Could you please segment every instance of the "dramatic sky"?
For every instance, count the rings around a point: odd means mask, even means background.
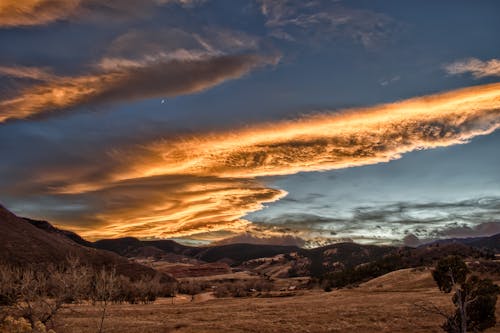
[[[403,243],[411,245],[439,238],[491,235],[500,232],[500,129],[500,1],[349,0],[0,0],[0,203],[19,215],[46,220],[91,239],[131,236],[142,238],[171,238],[190,243],[253,241],[297,244],[307,246],[347,240],[368,243]]]

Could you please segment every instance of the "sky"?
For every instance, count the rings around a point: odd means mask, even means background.
[[[289,244],[310,247],[341,241],[415,245],[441,238],[485,236],[500,233],[500,26],[498,1],[334,0],[3,0],[0,4],[0,203],[20,216],[43,219],[93,240],[130,236],[146,239],[172,239],[191,244],[246,242]]]

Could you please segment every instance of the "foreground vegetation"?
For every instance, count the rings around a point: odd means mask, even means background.
[[[207,299],[200,297],[191,302],[190,297],[177,296],[173,305],[170,299],[160,299],[151,304],[119,305],[110,306],[106,324],[106,332],[110,333],[205,332],[257,332],[261,333],[272,332],[410,332],[443,332],[441,325],[443,321],[441,315],[427,312],[418,305],[422,303],[433,304],[448,313],[453,313],[454,308],[449,295],[439,291],[429,269],[419,270],[409,269],[392,273],[379,280],[360,285],[359,288],[335,290],[329,293],[316,289],[299,291],[288,297],[267,297]],[[59,324],[57,333],[71,333],[73,329],[83,332],[89,331],[96,326],[98,310],[90,305],[79,304],[63,310],[57,319]],[[486,332],[500,332],[500,327],[496,326]],[[497,317],[500,314],[497,306]]]
[[[265,275],[247,274],[228,274],[216,277],[187,278],[174,282],[161,274],[134,279],[117,274],[113,268],[84,266],[76,259],[70,259],[61,267],[49,266],[42,270],[31,267],[0,265],[0,333],[129,332],[218,332],[222,331],[269,332],[282,331],[339,332],[352,331],[361,332],[384,331],[439,332],[443,329],[451,333],[478,332],[495,326],[495,307],[500,289],[486,276],[491,273],[498,282],[498,262],[489,260],[483,262],[479,256],[467,265],[457,256],[441,258],[433,269],[422,267],[395,271],[391,265],[384,266],[381,261],[360,265],[353,270],[343,270],[342,275],[351,272],[355,283],[336,285],[349,287],[332,291],[328,284],[322,291],[317,279],[312,278],[308,284],[303,278],[272,279]],[[470,267],[479,272],[480,276],[470,276]],[[386,267],[392,273],[381,276]],[[387,262],[392,263],[392,257],[386,256]],[[433,318],[431,323],[421,318]]]
[[[33,267],[0,265],[0,332],[36,332],[42,333],[55,326],[53,321],[56,314],[69,304],[89,304],[99,310],[99,322],[95,331],[102,332],[107,309],[110,304],[128,303],[133,304],[146,304],[155,301],[157,297],[174,297],[177,287],[174,283],[162,281],[161,275],[153,276],[147,276],[134,280],[122,275],[117,275],[115,270],[104,267],[98,268],[80,264],[78,259],[70,258],[59,267],[49,266],[41,269]]]

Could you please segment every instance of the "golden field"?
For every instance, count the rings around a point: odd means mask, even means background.
[[[189,296],[179,295],[172,305],[172,299],[161,299],[153,304],[143,305],[113,305],[109,307],[104,326],[104,332],[113,333],[214,332],[309,332],[313,333],[328,332],[443,332],[440,328],[443,318],[422,308],[419,304],[434,304],[445,310],[451,310],[451,295],[439,292],[432,279],[429,270],[406,269],[385,275],[361,285],[357,288],[338,290],[328,293],[321,290],[300,290],[292,297],[262,297],[213,299],[208,292],[197,296],[192,303]],[[96,332],[100,315],[98,308],[88,305],[75,305],[64,309],[56,319],[56,329],[57,333],[74,332]],[[500,332],[500,325],[498,324],[486,332]],[[497,304],[497,318],[500,318],[500,304]]]

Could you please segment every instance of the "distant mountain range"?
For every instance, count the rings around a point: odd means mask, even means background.
[[[157,240],[145,241],[130,237],[89,242],[73,232],[60,229],[53,226],[49,222],[17,217],[0,205],[0,261],[20,265],[30,264],[35,265],[62,263],[68,255],[77,256],[81,261],[97,266],[114,266],[122,274],[137,277],[156,273],[153,269],[137,263],[132,260],[150,258],[171,263],[186,262],[203,265],[205,263],[224,263],[236,268],[250,270],[276,277],[305,276],[320,276],[324,274],[348,270],[368,264],[383,266],[385,270],[397,267],[413,267],[430,264],[444,255],[457,254],[472,257],[479,257],[489,253],[500,253],[500,233],[494,236],[457,239],[446,239],[423,245],[417,248],[387,246],[365,245],[353,243],[341,243],[310,249],[305,249],[294,246],[250,244],[231,244],[200,247],[186,246],[171,240]]]
[[[485,237],[456,238],[438,240],[429,244],[443,244],[458,243],[478,248],[487,249],[494,251],[496,253],[500,253],[500,233],[491,236]]]

